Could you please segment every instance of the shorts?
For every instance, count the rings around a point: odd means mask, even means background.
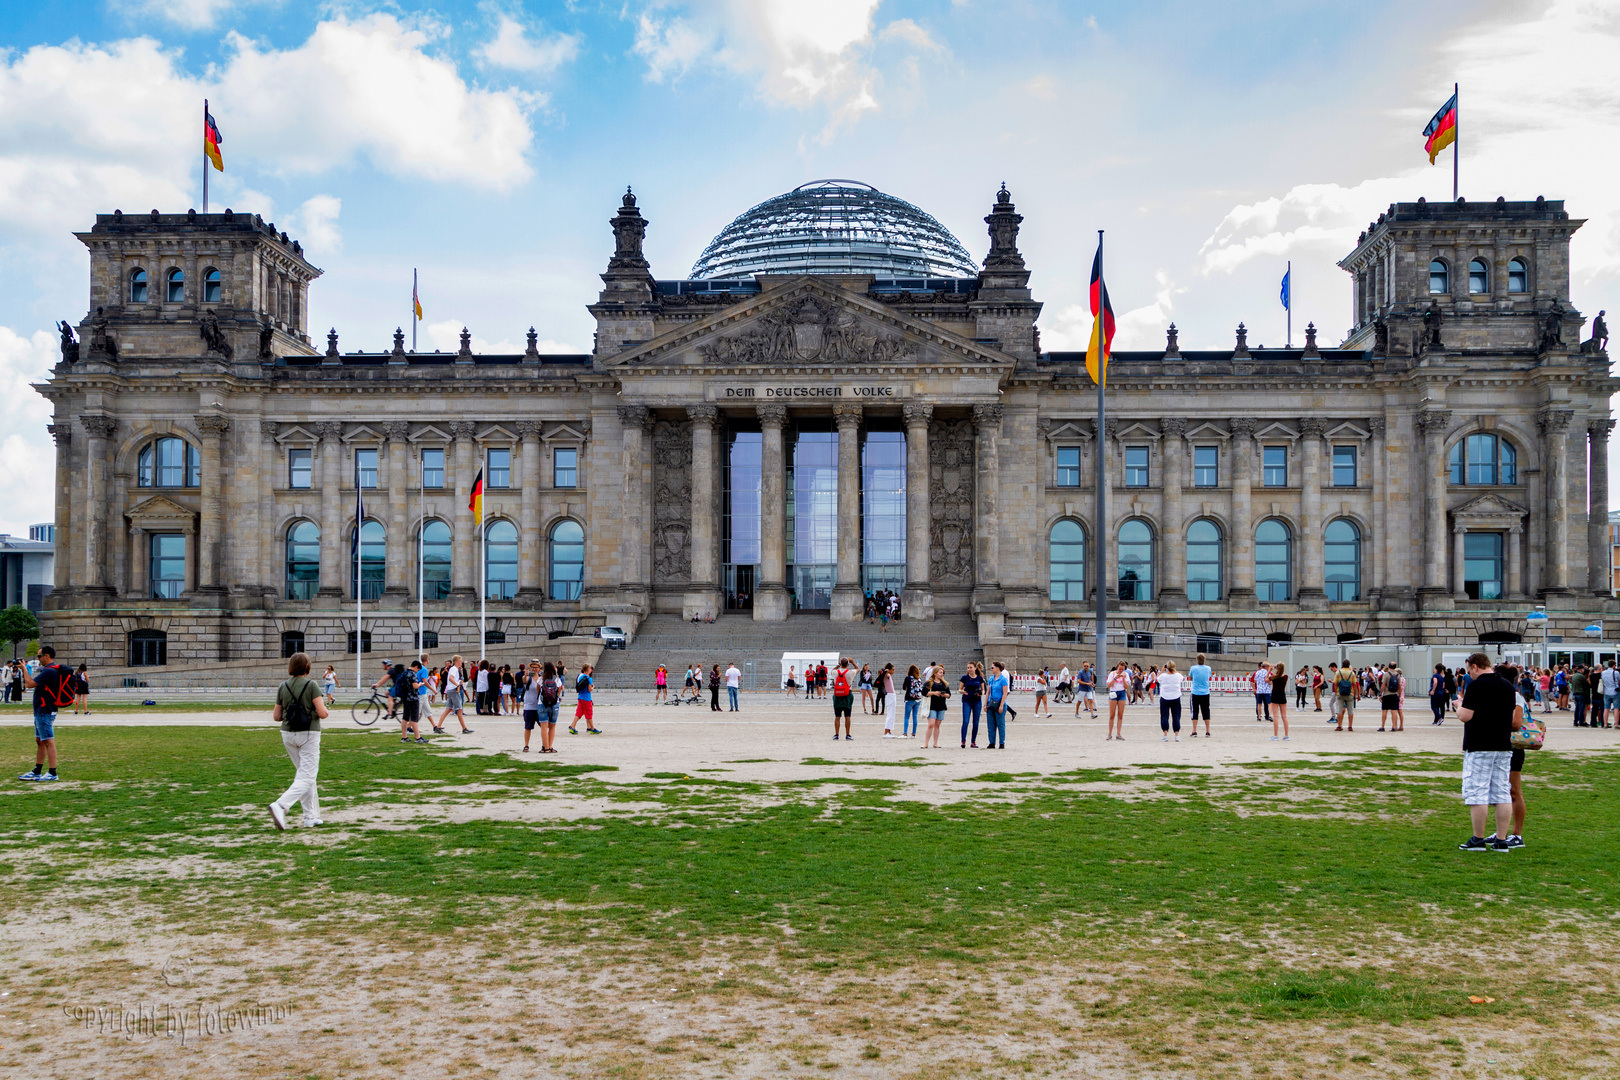
[[[582,718],[591,723],[594,719],[593,701],[589,700],[577,700],[574,718],[577,720]]]
[[[1112,701],[1125,701],[1127,696],[1126,691],[1122,690],[1111,691],[1110,697]]]
[[[1603,698],[1603,709],[1610,710],[1620,709],[1620,693],[1614,694],[1604,693]]]
[[[1080,690],[1078,695],[1081,700],[1095,703],[1095,695],[1093,690],[1089,688],[1084,688]]]
[[[945,716],[945,709],[931,709],[929,712],[929,719],[931,723],[942,723]]]
[[[420,701],[417,697],[403,700],[403,723],[412,724],[419,722],[420,710]]]
[[[695,681],[691,678],[687,678],[685,681],[685,687],[689,688],[693,687]]]
[[[525,730],[532,730],[539,722],[539,713],[534,710],[525,710],[523,714],[523,721]]]
[[[1512,751],[1464,751],[1462,790],[1463,802],[1468,805],[1497,805],[1509,803],[1511,799],[1509,776],[1512,755]]]
[[[1287,702],[1287,689],[1278,689],[1274,688],[1270,694],[1270,702],[1275,705],[1281,705],[1286,706]]]
[[[54,721],[56,716],[55,712],[43,712],[36,710],[34,714],[34,724],[36,739],[41,741],[54,739]]]
[[[847,718],[852,714],[853,695],[835,695],[833,698],[833,704],[835,720],[841,715]]]
[[[1400,703],[1398,695],[1386,694],[1381,696],[1381,710],[1388,711],[1396,711],[1400,709]]]
[[[465,694],[464,690],[458,687],[448,691],[446,699],[448,709],[452,711],[459,712],[463,710],[465,702]]]
[[[1336,695],[1335,699],[1337,710],[1342,711],[1348,711],[1353,713],[1355,705],[1355,698],[1352,696]]]
[[[1526,751],[1523,749],[1515,749],[1511,751],[1510,773],[1519,773],[1523,771]]]

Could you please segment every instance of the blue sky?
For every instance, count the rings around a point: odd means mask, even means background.
[[[612,244],[606,222],[626,184],[633,184],[650,223],[647,250],[657,277],[683,277],[709,238],[748,206],[812,178],[859,178],[928,209],[982,258],[986,211],[1004,180],[1025,217],[1023,238],[1048,348],[1074,347],[1086,332],[1080,306],[1096,228],[1109,230],[1110,289],[1121,316],[1120,347],[1154,347],[1174,319],[1184,347],[1225,347],[1242,319],[1254,344],[1283,344],[1277,280],[1294,260],[1296,342],[1307,320],[1336,342],[1349,324],[1349,280],[1332,264],[1388,201],[1450,197],[1450,163],[1429,167],[1419,131],[1455,81],[1463,82],[1463,193],[1473,198],[1564,197],[1588,222],[1574,248],[1574,303],[1588,315],[1607,305],[1620,274],[1620,194],[1610,180],[1620,126],[1611,73],[1620,68],[1620,22],[1605,4],[1360,3],[1147,4],[873,0],[564,3],[308,4],[270,0],[107,0],[10,9],[0,29],[0,389],[0,469],[38,474],[52,460],[45,403],[24,389],[55,359],[54,321],[84,314],[87,258],[71,234],[99,211],[200,208],[199,110],[206,95],[223,132],[227,172],[214,180],[213,205],[261,213],[300,239],[325,274],[311,292],[312,327],[337,327],[345,348],[382,348],[406,315],[412,266],[422,273],[424,347],[452,344],[464,324],[483,348],[518,348],[530,324],[555,348],[589,348],[591,303]],[[0,532],[51,516],[44,484],[0,508]]]

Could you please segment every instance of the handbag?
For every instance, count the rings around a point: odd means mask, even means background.
[[[1545,719],[1526,716],[1523,720],[1520,728],[1511,733],[1511,745],[1514,749],[1525,750],[1534,750],[1542,748],[1546,733]]]

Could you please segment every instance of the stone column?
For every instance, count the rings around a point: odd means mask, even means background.
[[[448,599],[452,605],[473,603],[477,600],[483,583],[474,581],[479,569],[479,523],[469,507],[471,488],[478,470],[478,448],[475,439],[475,425],[468,421],[455,421],[448,425],[453,441],[455,485],[451,495],[454,504],[452,586]]]
[[[760,581],[756,584],[753,616],[756,621],[781,621],[787,619],[791,606],[785,576],[785,471],[784,432],[788,411],[784,405],[769,404],[756,407],[762,433],[761,521]]]
[[[933,620],[935,613],[930,576],[931,519],[929,450],[928,431],[934,406],[922,401],[908,401],[903,408],[906,437],[907,469],[907,496],[906,583],[902,593],[903,618],[910,620]]]
[[[1507,595],[1510,599],[1524,599],[1522,566],[1523,560],[1523,539],[1524,527],[1521,521],[1509,530],[1506,548],[1507,565],[1505,586]]]
[[[231,424],[227,417],[215,414],[202,414],[194,418],[202,435],[200,458],[201,476],[197,562],[198,592],[222,593],[221,576],[224,471],[223,466],[223,443]],[[209,606],[217,604],[217,597],[204,602]]]
[[[341,423],[326,422],[314,425],[314,432],[319,438],[321,515],[319,524],[321,535],[318,598],[340,598],[346,595],[344,569],[348,548],[343,528],[341,483],[343,447]]]
[[[860,584],[862,529],[860,478],[860,429],[863,410],[859,404],[838,404],[833,407],[838,433],[838,484],[837,499],[839,526],[835,583],[831,600],[831,620],[836,621],[858,621],[864,611],[864,593]]]
[[[65,600],[72,582],[72,548],[70,544],[72,495],[71,490],[72,465],[71,460],[71,425],[67,423],[51,423],[47,429],[55,440],[56,450],[55,498],[55,553],[53,575],[53,590],[62,594],[60,598]]]
[[[541,443],[541,424],[536,421],[522,421],[516,425],[521,447],[520,461],[521,505],[518,591],[515,598],[515,606],[524,609],[539,609],[544,599],[542,580],[544,560],[540,516],[540,487],[544,469],[543,451]],[[577,467],[583,467],[583,462],[576,462]]]
[[[79,419],[87,434],[84,497],[80,505],[87,509],[87,522],[82,534],[83,588],[95,593],[109,592],[105,569],[107,562],[107,508],[110,502],[111,465],[109,459],[110,441],[116,429],[116,421],[112,417],[96,415],[81,415]]]
[[[1445,528],[1447,481],[1445,443],[1451,415],[1449,410],[1431,410],[1417,414],[1417,427],[1424,440],[1421,462],[1424,481],[1423,502],[1424,567],[1423,582],[1420,592],[1420,607],[1449,607],[1451,594],[1446,572],[1447,533]]]
[[[150,565],[150,549],[148,535],[143,527],[133,526],[130,531],[130,539],[133,554],[130,571],[130,594],[133,600],[149,599],[150,584],[148,580]]]
[[[1162,586],[1158,591],[1160,608],[1170,610],[1185,610],[1188,602],[1186,596],[1183,515],[1181,502],[1186,420],[1177,416],[1160,420],[1162,461],[1162,520],[1161,527],[1163,572],[1161,576]]]
[[[686,411],[691,423],[692,449],[691,474],[691,557],[689,583],[683,601],[683,620],[710,614],[719,615],[723,609],[720,598],[719,581],[717,490],[719,482],[716,446],[718,410],[715,405],[688,406]]]
[[[975,522],[974,527],[975,566],[972,605],[981,627],[981,633],[986,631],[986,615],[993,615],[997,627],[1004,613],[1003,596],[1000,588],[999,511],[1000,463],[1000,442],[1003,408],[999,403],[975,405],[972,410],[976,428]]]
[[[1609,435],[1615,424],[1613,420],[1604,419],[1588,422],[1590,459],[1589,464],[1588,567],[1588,590],[1596,596],[1611,597],[1610,562],[1608,480],[1607,458]]]
[[[1321,474],[1322,444],[1326,429],[1326,423],[1319,417],[1308,417],[1301,420],[1303,448],[1303,471],[1301,505],[1301,563],[1299,600],[1304,609],[1326,611],[1327,601],[1324,585],[1324,548],[1322,512],[1322,479]]]
[[[1106,520],[1097,523],[1094,542],[1102,545],[1105,563],[1103,581],[1096,586],[1105,590],[1107,601],[1118,601],[1118,524],[1121,519],[1120,504],[1124,495],[1120,456],[1116,443],[1119,426],[1119,420],[1109,418],[1097,447],[1101,466],[1101,482],[1107,486]],[[1088,578],[1095,558],[1088,549]]]
[[[1372,536],[1365,539],[1362,546],[1365,558],[1371,557],[1364,579],[1363,599],[1381,595],[1386,586],[1387,566],[1385,555],[1388,528],[1386,494],[1384,489],[1385,473],[1386,420],[1381,415],[1370,419],[1371,432],[1368,459],[1369,481],[1372,497]]]
[[[1229,605],[1251,604],[1255,601],[1251,496],[1251,488],[1254,466],[1253,436],[1257,425],[1253,418],[1235,418],[1230,423],[1231,437],[1232,534],[1227,545],[1230,570],[1228,594]]]
[[[1569,592],[1569,568],[1567,499],[1568,475],[1568,429],[1574,414],[1570,410],[1550,409],[1542,413],[1538,419],[1543,435],[1546,482],[1547,566],[1544,578],[1543,596],[1562,594]]]
[[[391,421],[382,426],[388,442],[387,470],[389,514],[385,548],[385,584],[383,595],[386,599],[401,602],[413,596],[417,585],[416,562],[416,539],[411,533],[408,516],[408,469],[409,423],[402,421]],[[418,519],[422,510],[418,507]]]
[[[1465,570],[1465,540],[1467,529],[1460,521],[1453,524],[1452,537],[1452,592],[1455,599],[1459,602],[1466,600]]]
[[[621,521],[620,554],[620,599],[640,610],[644,608],[649,584],[644,569],[650,543],[647,533],[647,497],[643,480],[645,437],[651,426],[651,415],[644,406],[622,404],[618,409],[622,433],[622,449],[621,470],[624,486]]]

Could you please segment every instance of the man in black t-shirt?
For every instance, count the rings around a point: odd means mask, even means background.
[[[69,668],[57,664],[53,647],[44,644],[38,651],[38,670],[30,677],[24,672],[24,684],[34,691],[33,706],[36,741],[36,763],[32,771],[19,775],[22,780],[51,782],[58,780],[56,744],[54,738],[54,722],[60,701],[65,698],[71,699],[72,695],[68,685],[73,676]]]
[[[1512,813],[1509,772],[1512,758],[1511,733],[1521,724],[1513,685],[1494,671],[1488,655],[1476,652],[1467,658],[1466,665],[1471,678],[1457,715],[1464,725],[1462,790],[1464,803],[1469,806],[1473,835],[1458,847],[1466,851],[1512,851],[1507,841]],[[1484,838],[1490,806],[1496,807],[1496,838]]]

